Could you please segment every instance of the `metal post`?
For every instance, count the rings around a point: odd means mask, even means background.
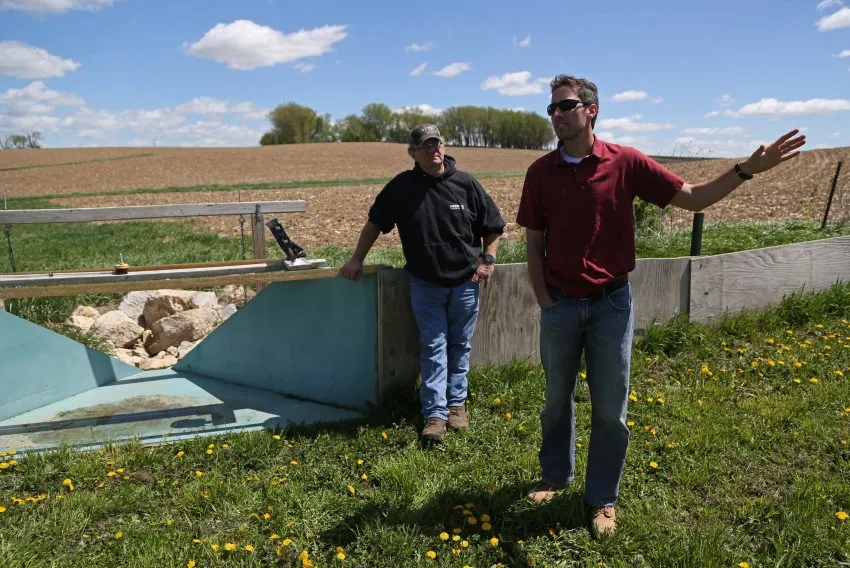
[[[837,165],[835,173],[833,178],[826,208],[824,214],[822,222],[821,229],[824,229],[826,226],[828,216],[833,199],[842,164],[842,161],[839,161]]]
[[[701,251],[703,230],[704,216],[704,212],[696,212],[693,217],[690,251],[690,256],[701,256]]]

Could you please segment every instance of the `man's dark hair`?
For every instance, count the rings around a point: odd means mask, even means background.
[[[569,87],[576,91],[579,98],[585,105],[594,104],[599,108],[598,95],[598,90],[595,84],[588,80],[568,75],[561,74],[557,76],[550,82],[551,92],[561,87]],[[595,126],[597,116],[594,116],[591,122],[593,128]]]

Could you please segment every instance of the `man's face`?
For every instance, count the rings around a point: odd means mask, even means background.
[[[439,170],[442,165],[445,153],[445,146],[439,139],[433,138],[425,140],[419,147],[412,149],[412,153],[414,160],[425,170],[433,169]]]
[[[596,112],[596,106],[591,104],[587,106],[582,103],[569,110],[564,111],[556,107],[551,117],[552,124],[558,138],[565,141],[577,138],[586,128],[590,128],[592,118]],[[579,98],[575,89],[567,86],[562,86],[553,91],[551,97],[551,103],[557,103],[566,99],[578,100]]]

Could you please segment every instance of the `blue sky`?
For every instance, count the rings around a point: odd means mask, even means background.
[[[720,156],[742,156],[791,128],[805,128],[810,148],[850,146],[850,5],[840,0],[719,0],[698,3],[667,0],[576,2],[385,2],[245,0],[0,0],[0,134],[40,130],[47,146],[235,146],[254,146],[269,124],[264,114],[278,104],[295,101],[338,119],[377,101],[396,109],[420,105],[436,111],[460,104],[544,112],[549,99],[548,80],[560,72],[591,78],[600,89],[599,137],[656,154],[699,153]]]

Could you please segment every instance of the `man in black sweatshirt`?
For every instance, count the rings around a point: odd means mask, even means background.
[[[492,199],[472,175],[456,169],[456,160],[445,153],[445,142],[435,124],[422,124],[411,130],[408,152],[415,163],[413,168],[400,173],[387,184],[377,196],[368,213],[368,219],[361,231],[355,252],[342,269],[343,276],[355,281],[361,276],[364,258],[381,233],[385,234],[398,227],[410,283],[411,303],[420,336],[421,410],[425,423],[421,436],[428,441],[442,441],[447,428],[458,429],[468,427],[468,418],[465,406],[471,342],[478,315],[480,282],[488,280],[493,273],[499,239],[504,230],[505,222]]]

